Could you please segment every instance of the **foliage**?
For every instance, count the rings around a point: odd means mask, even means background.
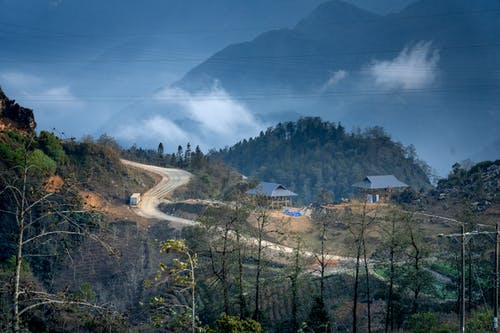
[[[65,152],[62,146],[60,139],[52,133],[45,131],[41,131],[37,139],[38,144],[41,150],[53,160],[58,163],[64,163],[68,160]]]
[[[152,244],[158,246],[161,253],[176,253],[182,257],[174,257],[170,265],[162,261],[160,261],[155,279],[157,285],[168,283],[171,287],[171,293],[187,293],[190,300],[187,304],[178,304],[172,303],[169,297],[156,296],[152,298],[150,303],[153,309],[152,320],[153,326],[159,328],[159,327],[166,328],[173,332],[183,332],[190,329],[194,333],[197,329],[196,304],[195,291],[196,287],[195,270],[198,262],[197,255],[190,250],[183,239],[171,239]]]
[[[393,141],[380,127],[369,128],[363,133],[348,133],[342,125],[324,121],[316,118],[303,118],[295,122],[280,123],[274,127],[269,128],[257,137],[241,141],[231,147],[212,153],[210,157],[220,157],[228,164],[248,176],[254,176],[264,181],[280,183],[299,194],[303,203],[313,202],[324,187],[334,193],[336,201],[353,193],[351,184],[361,181],[366,175],[394,174],[398,178],[416,188],[429,188],[429,181],[424,163],[417,158],[413,150]]]
[[[35,150],[31,152],[28,156],[28,162],[32,169],[36,169],[35,173],[45,175],[51,175],[55,172],[56,166],[56,162],[46,155],[43,151],[39,149],[35,149]]]
[[[331,327],[330,323],[330,319],[324,303],[320,297],[315,297],[307,322],[307,328],[303,331],[308,332],[317,333],[328,332]]]
[[[217,320],[214,328],[208,328],[206,333],[260,333],[262,330],[261,325],[257,322],[251,319],[245,318],[246,319],[241,319],[238,317],[227,315],[226,313],[222,313]]]

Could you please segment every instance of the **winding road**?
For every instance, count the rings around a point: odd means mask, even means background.
[[[128,166],[154,173],[162,177],[160,182],[148,191],[142,195],[140,203],[133,208],[135,213],[146,218],[164,220],[171,222],[178,227],[192,226],[198,223],[195,221],[168,215],[159,210],[159,206],[162,202],[166,202],[165,197],[179,187],[188,183],[192,176],[189,172],[183,170],[171,168],[166,168],[134,162],[122,159],[121,162]],[[353,258],[332,255],[328,255],[327,260],[337,263],[327,268],[330,274],[341,270],[345,270],[346,266],[353,263]],[[263,240],[262,243],[263,247],[274,252],[292,254],[294,249],[287,246]],[[246,243],[256,245],[257,239],[250,237],[243,237]],[[314,257],[314,253],[304,250],[303,255],[310,258]]]
[[[122,159],[122,163],[129,166],[157,174],[157,175],[161,176],[161,181],[148,191],[141,196],[141,201],[137,206],[133,208],[135,213],[138,215],[146,218],[164,220],[175,223],[175,224],[180,226],[195,225],[195,221],[190,220],[168,215],[159,210],[159,206],[162,202],[166,202],[165,197],[179,187],[187,184],[192,176],[189,172],[183,170],[171,168],[166,168],[134,162]]]

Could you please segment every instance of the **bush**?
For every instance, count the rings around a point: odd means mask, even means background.
[[[259,333],[262,331],[261,324],[251,319],[240,319],[239,317],[231,316],[227,315],[226,313],[222,313],[217,320],[215,325],[215,329],[208,328],[207,333]]]

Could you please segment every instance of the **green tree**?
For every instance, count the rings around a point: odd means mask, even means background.
[[[261,324],[251,319],[243,319],[236,317],[227,315],[226,313],[222,313],[216,322],[214,329],[208,329],[206,333],[259,333],[262,331]]]
[[[169,281],[175,288],[174,293],[187,293],[189,296],[189,304],[174,304],[170,303],[168,298],[161,296],[152,297],[151,303],[155,311],[153,314],[153,325],[156,327],[166,327],[173,319],[177,328],[182,330],[183,323],[187,324],[187,328],[193,333],[197,331],[196,302],[196,285],[195,270],[198,264],[198,259],[197,254],[192,252],[183,239],[176,240],[172,239],[155,244],[159,247],[160,253],[175,253],[181,256],[173,259],[171,267],[162,260],[159,264],[159,268],[155,280],[157,285],[163,284]]]

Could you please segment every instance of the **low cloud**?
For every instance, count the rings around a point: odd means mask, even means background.
[[[386,61],[374,61],[369,68],[369,72],[375,81],[375,84],[381,87],[389,89],[420,89],[429,86],[435,79],[440,56],[438,50],[432,48],[432,43],[422,41],[412,46],[408,46],[403,49],[396,58]]]
[[[157,103],[179,109],[184,117],[188,120],[202,139],[208,143],[216,146],[222,143],[231,143],[245,137],[256,135],[263,126],[258,122],[250,111],[242,104],[234,99],[223,89],[216,85],[208,92],[193,94],[181,89],[175,88],[167,88],[157,93],[153,98]]]
[[[84,103],[77,97],[72,93],[70,87],[66,86],[60,86],[58,87],[52,87],[41,92],[38,101],[43,102],[50,104],[57,109],[63,109],[69,111],[73,108],[80,108],[84,106]]]
[[[41,84],[42,80],[35,76],[19,72],[6,72],[1,74],[0,73],[0,77],[3,83],[8,86],[19,89],[25,89],[26,87],[37,86]]]
[[[23,103],[32,107],[40,108],[43,111],[64,111],[69,112],[74,108],[80,108],[84,106],[83,101],[73,94],[70,87],[66,85],[55,85],[40,77],[21,72],[11,71],[1,73],[0,78],[2,82],[8,90],[9,95],[13,95]]]
[[[114,134],[117,139],[129,142],[142,142],[146,141],[151,142],[162,142],[173,145],[189,141],[187,133],[172,121],[159,115],[156,115],[133,124],[124,125],[118,128]]]
[[[343,70],[340,70],[333,72],[328,80],[324,85],[322,89],[322,90],[326,90],[330,88],[331,87],[335,86],[341,81],[345,79],[349,76],[349,73],[347,71]]]

